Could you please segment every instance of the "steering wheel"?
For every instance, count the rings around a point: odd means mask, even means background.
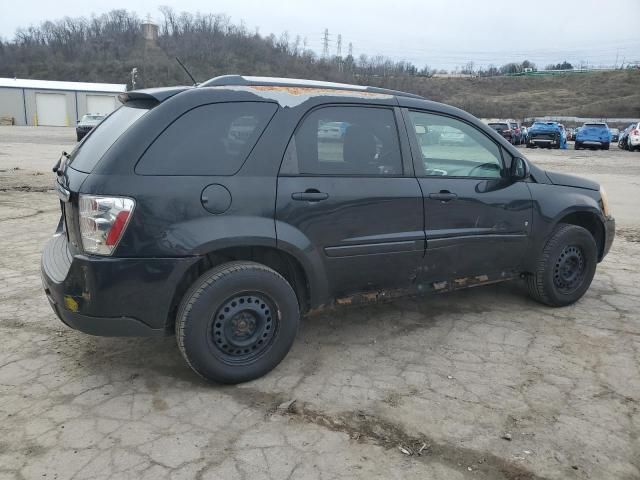
[[[483,169],[500,171],[502,169],[496,164],[491,162],[487,162],[476,166],[472,168],[469,172],[468,176],[474,176],[473,174],[475,170]]]

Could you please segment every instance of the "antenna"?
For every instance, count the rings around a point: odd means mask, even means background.
[[[193,82],[194,86],[196,86],[199,84],[198,83],[186,67],[176,55],[175,59]]]

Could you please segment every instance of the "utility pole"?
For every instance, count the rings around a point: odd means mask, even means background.
[[[131,72],[131,76],[132,90],[135,90],[136,88],[137,74],[138,69],[135,67],[134,67]]]
[[[322,40],[323,42],[323,50],[322,57],[326,59],[329,55],[329,33],[328,28],[325,28]]]
[[[337,57],[341,57],[342,39],[342,38],[341,34],[338,34],[337,39],[337,48],[336,53],[337,51]]]
[[[619,47],[616,51],[616,58],[615,62],[614,69],[617,69],[618,58],[619,54]]]
[[[351,58],[353,55],[353,46],[352,42],[349,42],[348,49],[348,54]]]

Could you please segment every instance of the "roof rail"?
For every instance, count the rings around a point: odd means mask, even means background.
[[[307,88],[318,88],[375,93],[423,99],[425,98],[415,94],[389,89],[367,86],[314,80],[287,78],[234,75],[225,75],[212,78],[200,84],[199,87],[222,86],[277,86]]]

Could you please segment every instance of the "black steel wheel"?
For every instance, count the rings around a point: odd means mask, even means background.
[[[527,277],[527,283],[530,295],[536,300],[550,306],[564,306],[572,304],[581,298],[587,291],[595,274],[598,257],[598,250],[596,242],[592,234],[584,228],[576,225],[560,224],[553,231],[539,256],[534,269]]]
[[[298,300],[290,284],[276,271],[264,265],[246,261],[237,261],[220,265],[203,274],[185,294],[179,307],[176,319],[176,335],[179,348],[184,358],[194,371],[206,379],[220,383],[239,383],[257,378],[269,372],[281,362],[289,351],[297,333],[300,315]]]
[[[216,313],[212,322],[211,340],[220,359],[229,364],[244,364],[252,362],[266,351],[275,337],[279,323],[276,309],[271,300],[259,293],[253,292],[235,296],[224,302]]]
[[[561,252],[556,261],[554,269],[554,284],[558,291],[564,294],[570,293],[576,290],[581,284],[585,274],[586,266],[583,251],[579,246],[571,245],[567,245]]]

